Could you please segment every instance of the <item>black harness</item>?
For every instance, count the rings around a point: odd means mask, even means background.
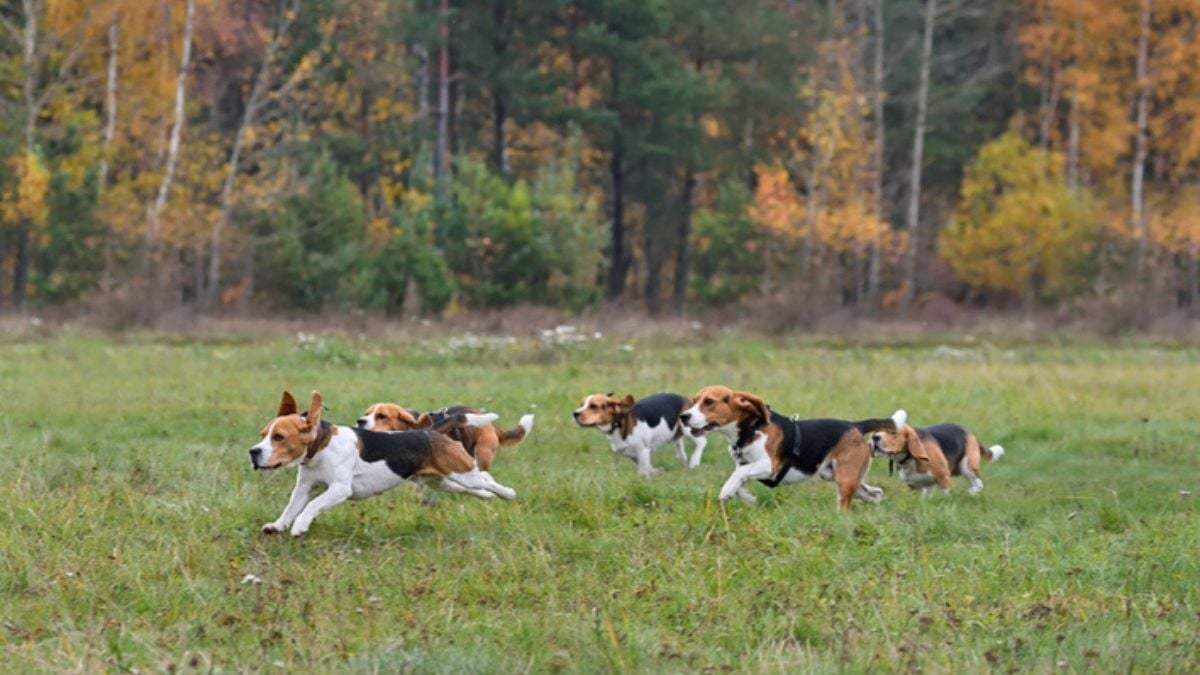
[[[904,454],[903,458],[898,458],[900,455],[889,455],[889,476],[892,476],[896,465],[902,466],[913,458],[913,457],[906,447],[902,454]]]
[[[621,412],[614,413],[610,427],[606,433],[611,434],[619,430],[620,429],[629,413]]]
[[[756,434],[769,424],[769,420],[759,418],[755,423],[739,429],[735,445],[730,447],[739,466],[747,463],[744,457],[743,448],[752,442]],[[785,458],[789,458],[797,456],[801,442],[801,435],[793,420],[781,417],[781,422],[787,422],[787,424],[780,423],[780,427],[783,431],[785,445],[782,453]],[[777,474],[768,479],[759,479],[759,482],[768,487],[775,488],[782,482],[792,467],[791,461],[785,461]],[[769,413],[774,414],[769,408]]]

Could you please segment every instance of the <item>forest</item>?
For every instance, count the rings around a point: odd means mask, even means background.
[[[762,299],[829,310],[905,312],[930,301],[982,308],[1066,311],[1122,302],[1153,313],[1200,309],[1200,2],[1193,0],[448,0],[3,0],[0,14],[0,312],[62,307],[102,309],[144,319],[166,310],[308,312],[351,307],[384,315],[421,316],[529,304],[576,312],[607,302],[667,315]]]

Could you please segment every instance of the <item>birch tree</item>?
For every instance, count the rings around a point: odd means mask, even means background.
[[[148,271],[153,261],[155,245],[161,222],[161,217],[177,168],[184,120],[187,94],[186,83],[192,55],[195,8],[195,0],[187,0],[186,4],[183,39],[179,67],[176,78],[173,117],[163,176],[153,201],[147,209],[146,224],[143,246],[142,269]]]
[[[923,18],[923,34],[917,102],[917,113],[914,132],[908,208],[906,222],[909,239],[905,263],[904,280],[905,285],[901,308],[905,311],[910,307],[915,296],[917,279],[917,261],[920,239],[920,207],[924,150],[931,64],[933,59],[933,36],[937,13],[937,0],[926,0]]]
[[[247,133],[254,123],[257,115],[264,102],[270,83],[272,66],[283,39],[299,11],[299,0],[295,0],[285,8],[279,23],[268,43],[236,132],[230,154],[221,191],[219,213],[209,238],[209,268],[203,304],[211,308],[215,304],[221,283],[222,241],[224,233],[230,222],[234,201],[235,182],[239,169]]]

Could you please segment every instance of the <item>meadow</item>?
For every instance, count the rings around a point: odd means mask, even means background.
[[[1195,672],[1200,669],[1200,457],[1195,442],[1200,401],[1200,350],[1175,346],[959,342],[864,345],[738,335],[613,339],[428,337],[391,341],[326,336],[195,341],[149,334],[111,339],[68,330],[35,338],[0,338],[0,671],[671,672]],[[686,393],[715,382],[758,392],[781,413],[856,418],[886,416],[903,405],[916,425],[956,420],[1009,453],[983,470],[984,493],[969,498],[959,478],[952,493],[921,499],[875,462],[869,479],[888,493],[883,503],[838,515],[832,483],[812,483],[773,490],[754,485],[759,505],[719,504],[715,496],[732,467],[724,440],[713,436],[701,468],[681,469],[668,446],[654,456],[663,473],[643,480],[598,432],[574,428],[569,412],[586,392]],[[364,502],[342,504],[320,516],[304,539],[259,533],[284,508],[295,473],[253,473],[246,454],[286,387],[303,399],[319,388],[329,405],[327,420],[350,424],[370,402],[393,400],[423,408],[464,401],[495,410],[510,427],[526,411],[537,415],[534,433],[519,447],[502,451],[492,473],[520,494],[510,504],[403,488]]]

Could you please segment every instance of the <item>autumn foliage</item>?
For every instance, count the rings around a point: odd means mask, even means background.
[[[578,311],[603,300],[640,301],[651,311],[730,303],[761,294],[786,302],[875,311],[889,294],[918,299],[930,291],[978,305],[1055,305],[1136,289],[1174,307],[1200,302],[1200,10],[1194,0],[1007,0],[724,3],[715,0],[447,3],[371,0],[220,2],[213,0],[23,0],[0,9],[3,94],[0,128],[0,307],[10,309],[117,299],[148,315],[164,309],[313,311],[334,306],[415,315],[531,302]],[[927,56],[912,38],[929,35]]]

